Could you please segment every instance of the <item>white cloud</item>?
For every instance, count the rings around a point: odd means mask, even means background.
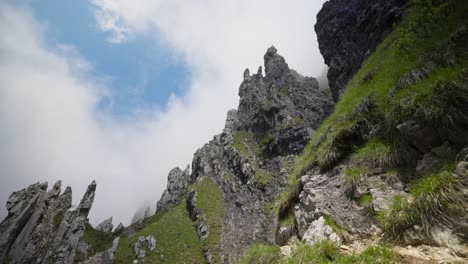
[[[303,0],[285,1],[251,1],[243,0],[221,1],[214,0],[184,1],[170,0],[164,1],[94,0],[94,12],[99,28],[109,32],[109,42],[137,41],[139,35],[154,36],[155,41],[162,41],[184,60],[191,70],[191,81],[182,97],[172,96],[164,111],[144,111],[133,120],[117,121],[109,113],[96,111],[96,105],[108,93],[102,80],[96,77],[91,66],[71,47],[60,46],[52,50],[44,45],[44,28],[35,21],[29,9],[0,4],[0,113],[0,167],[2,171],[0,202],[4,203],[10,192],[38,181],[62,179],[64,184],[73,186],[75,204],[79,201],[87,184],[94,178],[99,184],[91,219],[95,223],[114,214],[114,220],[128,222],[140,204],[149,201],[155,204],[165,187],[167,174],[172,167],[190,164],[193,152],[222,130],[227,110],[236,107],[238,100],[237,91],[245,68],[249,66],[253,72],[263,63],[263,55],[268,47],[274,44],[292,67],[304,74],[319,75],[324,67],[323,60],[318,51],[314,30],[315,16],[324,1]]]

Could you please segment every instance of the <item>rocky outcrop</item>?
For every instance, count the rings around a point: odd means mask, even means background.
[[[246,247],[255,242],[275,242],[276,215],[271,211],[266,210],[265,203],[272,203],[286,187],[288,174],[285,168],[291,166],[294,159],[292,155],[301,151],[314,131],[333,109],[333,101],[326,92],[320,90],[317,82],[314,78],[302,76],[289,68],[283,57],[278,54],[275,47],[270,47],[264,56],[265,66],[265,76],[263,76],[261,66],[256,74],[251,75],[248,69],[244,72],[244,79],[239,90],[240,101],[238,109],[229,111],[226,120],[224,131],[195,153],[192,163],[192,172],[190,176],[190,183],[209,177],[221,188],[223,196],[225,212],[223,233],[221,238],[224,255],[222,259],[226,262],[235,262]],[[209,231],[209,227],[204,225],[203,214],[196,207],[196,192],[190,192],[187,198],[189,214],[193,220],[197,219],[197,232],[201,240]]]
[[[404,13],[408,0],[332,0],[326,2],[317,16],[317,22],[315,26],[320,50],[325,60],[325,63],[329,66],[328,77],[330,88],[334,99],[337,100],[351,78],[357,72],[365,58],[371,54],[392,29],[394,24],[400,20]]]
[[[112,219],[112,217],[111,217],[98,224],[95,229],[99,231],[106,232],[111,232],[113,228]]]
[[[156,248],[156,241],[155,237],[150,235],[146,237],[140,236],[135,243],[133,249],[137,259],[132,262],[135,263],[144,263],[145,257],[146,259],[147,250],[152,251]]]
[[[61,182],[59,181],[47,192],[47,183],[36,183],[22,190],[12,193],[7,202],[8,216],[0,223],[0,262],[5,263],[72,263],[76,261],[85,261],[92,248],[87,242],[83,240],[83,235],[88,224],[88,215],[94,200],[96,185],[94,181],[89,185],[80,203],[75,209],[71,209],[72,203],[72,191],[69,186],[61,194]],[[112,251],[94,257],[91,263],[112,263]]]
[[[156,212],[166,211],[171,209],[181,202],[186,194],[190,179],[189,174],[189,166],[183,172],[180,168],[176,167],[169,172],[166,190],[163,193],[161,198],[158,202]]]
[[[244,73],[244,79],[239,90],[240,101],[237,113],[231,112],[227,120],[228,130],[234,127],[236,131],[244,131],[270,138],[268,149],[272,155],[281,155],[289,153],[299,153],[304,147],[313,132],[333,109],[333,103],[330,97],[324,92],[320,90],[317,80],[311,77],[305,77],[290,69],[284,58],[277,53],[277,49],[271,46],[264,55],[265,67],[265,76],[262,75],[262,67],[252,76],[247,68]]]

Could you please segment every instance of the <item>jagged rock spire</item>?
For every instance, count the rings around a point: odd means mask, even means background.
[[[274,76],[278,77],[287,73],[290,71],[288,64],[286,63],[284,58],[277,53],[277,49],[273,46],[271,46],[267,51],[264,56],[264,61],[266,77],[274,77]]]

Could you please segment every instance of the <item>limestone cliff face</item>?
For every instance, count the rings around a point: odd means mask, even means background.
[[[328,77],[330,88],[334,99],[337,100],[351,78],[360,67],[365,58],[370,55],[391,30],[392,32],[393,25],[399,21],[404,13],[408,0],[332,0],[326,2],[317,16],[317,22],[315,26],[320,50],[325,60],[325,63],[329,66]]]

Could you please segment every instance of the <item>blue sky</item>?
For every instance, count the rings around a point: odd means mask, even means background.
[[[47,28],[46,35],[47,44],[52,47],[58,43],[75,47],[81,56],[94,66],[95,74],[111,77],[108,86],[112,91],[112,97],[103,99],[99,106],[108,109],[118,117],[127,118],[137,110],[152,108],[164,108],[171,93],[180,96],[188,83],[190,73],[183,60],[161,41],[154,37],[151,38],[142,34],[138,35],[131,41],[120,43],[108,43],[107,38],[107,33],[102,31],[97,27],[95,18],[92,11],[92,5],[87,1],[40,0],[42,1],[33,1],[31,6],[35,15],[39,22],[46,24]]]
[[[168,171],[177,166],[183,168],[190,165],[194,152],[223,130],[227,111],[238,106],[238,90],[246,67],[254,73],[263,62],[263,56],[269,46],[275,45],[290,67],[307,76],[318,76],[325,69],[313,29],[315,16],[324,1],[296,0],[208,0],[186,1],[164,0],[90,0],[86,1],[44,0],[26,0],[22,1],[0,1],[0,113],[0,166],[1,170],[0,205],[5,203],[10,193],[36,182],[48,182],[50,187],[56,180],[62,180],[62,186],[72,186],[74,205],[78,202],[87,186],[94,179],[97,183],[97,192],[90,218],[93,225],[114,215],[114,221],[128,224],[137,209],[147,205],[152,211],[166,186]],[[6,214],[3,206],[0,210],[0,219]]]

